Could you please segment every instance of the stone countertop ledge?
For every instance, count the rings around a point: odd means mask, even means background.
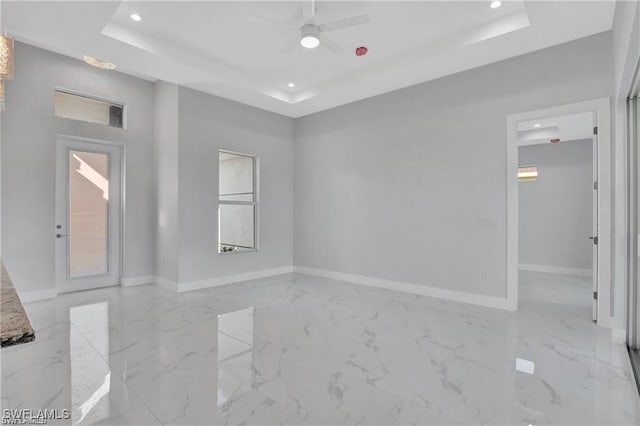
[[[1,347],[9,346],[33,341],[35,337],[34,331],[18,295],[6,270],[4,264],[0,263],[0,331]]]

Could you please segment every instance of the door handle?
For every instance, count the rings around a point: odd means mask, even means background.
[[[58,233],[57,235],[56,233],[56,238],[60,238],[68,236],[68,234],[62,234]]]

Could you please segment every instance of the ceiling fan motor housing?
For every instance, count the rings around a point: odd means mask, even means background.
[[[318,26],[311,24],[305,24],[300,29],[302,38],[303,37],[312,36],[319,37],[320,33],[320,29]]]

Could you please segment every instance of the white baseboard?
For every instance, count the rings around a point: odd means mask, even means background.
[[[573,268],[556,266],[546,265],[524,264],[519,264],[519,269],[526,271],[541,272],[572,275],[590,277],[592,276],[592,269],[577,268]]]
[[[294,272],[322,277],[337,280],[407,293],[453,301],[463,303],[512,311],[516,309],[509,299],[456,291],[416,284],[389,280],[371,277],[318,269],[299,266],[294,266]]]
[[[122,278],[122,287],[129,287],[143,285],[148,284],[152,284],[156,281],[156,277],[152,275],[144,276],[126,278]]]
[[[214,287],[245,281],[279,275],[293,272],[293,266],[282,267],[248,272],[235,275],[220,277],[210,279],[178,283],[177,286],[177,292],[183,292],[197,290]]]
[[[51,289],[40,290],[30,291],[22,291],[18,292],[19,297],[22,303],[27,303],[56,298],[58,293],[56,288]]]
[[[626,344],[626,329],[612,328],[611,333],[612,331],[612,342],[616,344]]]
[[[160,277],[155,276],[154,283],[159,286],[169,290],[176,291],[177,291],[178,286],[177,282]]]

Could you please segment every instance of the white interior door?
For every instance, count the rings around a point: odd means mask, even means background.
[[[58,138],[57,143],[56,176],[56,209],[55,228],[52,233],[56,246],[56,285],[59,292],[77,291],[120,284],[121,264],[122,155],[120,146],[90,141]]]
[[[592,158],[593,170],[593,186],[592,209],[592,234],[591,238],[593,243],[592,250],[592,285],[593,289],[592,310],[592,317],[593,321],[597,322],[598,316],[597,302],[598,294],[598,225],[598,201],[599,197],[598,192],[598,150],[597,119],[596,114],[594,114],[593,137],[593,142],[592,146],[593,152]]]

